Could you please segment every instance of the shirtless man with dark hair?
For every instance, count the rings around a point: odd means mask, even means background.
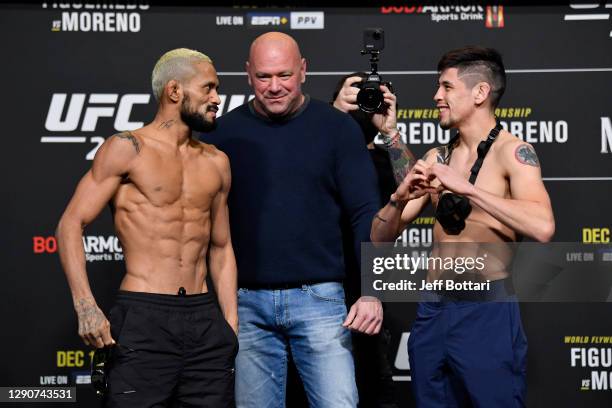
[[[542,181],[540,165],[533,147],[504,130],[496,121],[494,111],[505,89],[505,72],[500,53],[490,48],[466,47],[446,53],[440,60],[438,86],[434,99],[440,112],[440,127],[458,129],[458,134],[448,145],[433,149],[415,164],[373,222],[371,236],[373,242],[394,241],[404,228],[415,219],[430,199],[436,210],[436,223],[433,230],[434,244],[455,243],[452,250],[478,247],[472,243],[496,244],[487,247],[501,248],[523,236],[542,242],[548,242],[554,233],[555,225],[550,199]],[[408,344],[413,388],[418,406],[430,408],[454,406],[514,407],[525,405],[526,341],[521,324],[519,308],[511,288],[508,271],[503,268],[484,269],[480,278],[490,280],[490,292],[481,294],[485,300],[457,299],[455,294],[442,292],[426,293],[428,301],[420,302]],[[438,277],[430,270],[428,274],[429,283]]]
[[[156,406],[177,400],[181,405],[218,407],[234,406],[234,358],[237,351],[237,331],[236,264],[230,237],[227,197],[230,187],[230,170],[227,156],[213,147],[192,138],[192,131],[206,131],[214,128],[219,102],[218,79],[210,58],[196,51],[177,48],[163,55],[153,69],[152,86],[159,108],[154,120],[143,128],[111,136],[97,152],[92,167],[80,182],[60,221],[57,231],[61,261],[69,283],[79,324],[79,334],[85,343],[99,348],[112,346],[106,406]],[[97,305],[88,282],[82,238],[83,228],[93,221],[107,203],[113,208],[114,224],[125,254],[126,273],[108,320]],[[215,288],[221,312],[209,293],[205,279],[209,271]]]

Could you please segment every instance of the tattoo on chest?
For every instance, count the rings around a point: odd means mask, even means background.
[[[165,121],[160,124],[159,129],[167,129],[171,127],[175,122],[175,120],[171,119],[172,120]]]
[[[520,163],[530,165],[535,167],[539,167],[539,161],[535,151],[531,146],[524,144],[518,146],[515,152],[515,157]]]
[[[123,132],[121,133],[114,135],[120,139],[129,140],[132,144],[137,153],[139,153],[141,148],[140,149],[140,144],[138,140],[129,132]]]

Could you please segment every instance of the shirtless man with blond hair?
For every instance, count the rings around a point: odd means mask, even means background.
[[[71,291],[79,325],[79,334],[85,343],[99,348],[112,347],[106,406],[133,407],[161,406],[177,401],[180,405],[218,407],[233,406],[234,380],[233,367],[237,344],[236,264],[230,237],[227,197],[230,187],[230,170],[227,156],[210,145],[202,143],[192,137],[192,131],[208,131],[214,128],[219,102],[217,74],[209,57],[194,50],[176,49],[163,54],[153,70],[152,85],[160,109],[151,123],[137,130],[117,134],[107,139],[95,156],[92,167],[81,180],[59,223],[57,233],[61,260]],[[107,203],[112,207],[116,231],[125,253],[126,273],[108,320],[97,305],[88,282],[82,238],[83,229],[97,217]],[[208,292],[206,277],[210,271],[221,311]]]
[[[554,233],[555,226],[550,200],[542,181],[540,165],[533,147],[504,130],[496,122],[494,112],[505,89],[505,72],[501,56],[496,50],[478,47],[467,47],[445,53],[438,65],[438,88],[434,98],[440,113],[440,127],[457,129],[459,133],[449,144],[429,151],[424,158],[416,163],[373,221],[371,234],[372,242],[394,241],[404,228],[417,217],[429,200],[437,210],[432,239],[445,252],[445,245],[452,246],[451,251],[471,251],[479,242],[502,253],[506,243],[517,241],[523,236],[542,242],[548,242]],[[472,296],[483,295],[479,300],[466,299],[444,292],[426,293],[428,301],[420,302],[408,344],[413,388],[418,406],[430,408],[454,406],[514,407],[525,405],[526,341],[521,324],[518,305],[512,291],[507,269],[499,267],[484,270],[479,278],[490,280],[490,290]],[[427,277],[430,282],[439,277],[430,270]],[[503,266],[509,259],[499,258]]]

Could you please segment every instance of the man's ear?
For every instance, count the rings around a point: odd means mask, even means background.
[[[253,86],[251,79],[250,72],[250,65],[248,61],[246,61],[245,64],[245,70],[247,74],[247,78],[249,86]]]
[[[301,61],[300,73],[301,77],[301,83],[304,83],[306,78],[306,75],[307,63],[305,58],[302,58]]]
[[[182,88],[179,82],[178,81],[173,79],[173,80],[168,81],[168,82],[165,87],[165,92],[167,96],[172,102],[177,103],[180,101],[183,93]]]
[[[478,105],[482,104],[486,101],[489,96],[491,91],[491,87],[489,83],[485,82],[479,82],[473,87],[472,92],[474,98],[474,102]]]

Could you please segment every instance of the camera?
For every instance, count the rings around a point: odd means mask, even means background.
[[[361,50],[361,55],[370,54],[370,71],[362,82],[351,85],[360,89],[357,95],[357,103],[360,109],[366,113],[383,113],[387,110],[387,105],[384,101],[383,94],[380,89],[380,85],[386,85],[392,93],[393,90],[390,82],[383,82],[381,76],[377,73],[379,57],[378,57],[384,46],[384,30],[381,28],[365,28],[364,33],[363,50]]]

